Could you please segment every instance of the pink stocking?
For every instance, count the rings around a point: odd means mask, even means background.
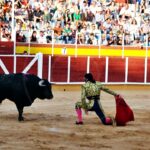
[[[112,123],[112,119],[110,117],[106,117],[106,123],[107,125],[111,125]]]
[[[82,122],[82,110],[79,108],[76,109],[76,110],[78,121],[78,122]]]

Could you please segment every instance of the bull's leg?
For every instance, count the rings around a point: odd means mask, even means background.
[[[18,121],[24,121],[23,112],[23,107],[21,106],[17,106],[18,114]]]

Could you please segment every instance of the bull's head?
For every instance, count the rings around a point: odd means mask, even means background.
[[[48,99],[52,99],[53,97],[51,83],[50,83],[46,80],[45,79],[41,79],[38,83],[41,90],[39,91],[41,91],[40,94],[40,98],[42,99],[47,98]]]

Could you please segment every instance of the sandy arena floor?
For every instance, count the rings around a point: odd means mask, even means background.
[[[80,91],[67,91],[59,90],[61,91],[54,90],[54,99],[50,101],[46,100],[42,101],[37,99],[31,107],[25,107],[24,112],[25,121],[21,123],[17,121],[17,111],[15,106],[11,101],[5,100],[0,106],[0,150],[112,150],[150,150],[150,94],[149,90],[132,90],[114,90],[119,93],[124,97],[126,101],[133,109],[135,117],[135,121],[127,124],[127,126],[123,127],[103,126],[95,114],[92,112],[90,112],[87,117],[84,113],[84,126],[76,126],[74,123],[76,119],[76,115],[74,109],[74,103],[80,99]],[[104,108],[106,114],[115,116],[115,101],[114,97],[106,93],[102,92],[101,99],[102,104]]]

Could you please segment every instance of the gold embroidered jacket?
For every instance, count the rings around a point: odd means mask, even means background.
[[[86,101],[87,98],[90,97],[99,96],[100,98],[101,90],[102,90],[110,94],[115,96],[116,95],[118,94],[116,93],[111,90],[110,90],[102,85],[100,82],[93,83],[91,82],[86,82],[83,86],[82,84],[81,91],[81,95],[82,107],[85,109],[89,109],[93,106],[94,102],[92,99],[87,102]]]

